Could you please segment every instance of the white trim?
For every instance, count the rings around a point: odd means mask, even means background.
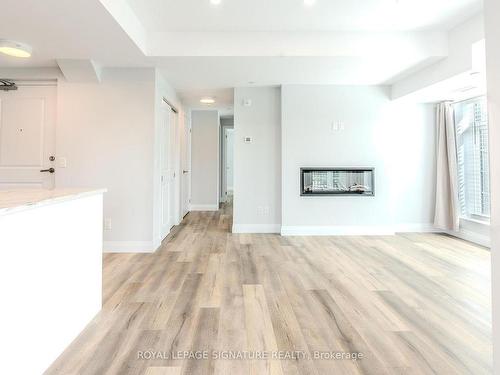
[[[152,241],[104,241],[103,246],[103,252],[106,253],[151,253],[155,252],[158,247],[157,244]]]
[[[281,226],[280,224],[233,224],[232,231],[234,233],[245,233],[252,234],[252,233],[256,234],[261,233],[274,233],[279,234]]]
[[[489,220],[481,220],[473,218],[460,217],[460,221],[468,222],[477,224],[479,225],[483,225],[489,227],[491,226]]]
[[[281,226],[281,235],[286,236],[343,236],[354,235],[358,236],[367,235],[395,235],[396,233],[411,232],[440,232],[430,224],[404,224],[380,226]]]
[[[437,228],[431,223],[411,223],[407,224],[397,224],[393,226],[395,232],[398,233],[442,233],[443,231],[442,230]]]
[[[190,211],[218,211],[219,208],[217,204],[215,205],[205,205],[191,204],[190,207]]]
[[[476,233],[472,231],[463,229],[461,229],[457,232],[453,231],[445,231],[448,235],[462,239],[482,246],[490,248],[491,246],[491,241],[489,236]]]
[[[395,232],[394,228],[379,226],[282,226],[281,231],[281,236],[331,236],[354,235],[394,235]]]

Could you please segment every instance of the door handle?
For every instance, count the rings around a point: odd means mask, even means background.
[[[189,173],[189,170],[183,170],[183,172],[182,170],[183,174]]]
[[[55,171],[55,169],[51,167],[52,168],[40,170],[40,172],[45,172],[54,173]]]

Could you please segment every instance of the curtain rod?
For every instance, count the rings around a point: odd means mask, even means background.
[[[468,101],[471,101],[475,99],[486,97],[486,94],[480,94],[482,95],[478,95],[470,98],[459,100],[452,101],[453,104],[460,103]]]

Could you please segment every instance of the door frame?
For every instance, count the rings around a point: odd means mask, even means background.
[[[159,202],[158,208],[159,212],[159,236],[161,242],[170,232],[170,230],[173,225],[170,220],[172,207],[171,206],[171,182],[170,176],[171,156],[172,152],[171,147],[172,140],[171,139],[171,108],[163,100],[160,109],[161,123],[159,135],[160,139],[159,171],[160,176],[159,185],[160,183]],[[168,205],[168,210],[167,214],[168,222],[164,224],[165,211],[165,199]],[[164,196],[164,184],[168,184],[167,197]],[[164,159],[167,156],[166,165],[164,165]],[[165,124],[168,120],[168,126]]]
[[[224,118],[222,118],[220,122],[220,129],[219,152],[219,161],[220,159],[219,169],[221,172],[219,178],[219,202],[226,202],[227,198],[226,163],[226,129],[234,129],[234,118],[232,123],[224,123]]]
[[[190,112],[186,112],[181,115],[182,121],[182,128],[180,132],[181,139],[180,143],[181,147],[180,164],[180,201],[181,199],[180,208],[180,220],[190,212],[191,190],[191,136],[192,132],[191,127],[191,121]]]

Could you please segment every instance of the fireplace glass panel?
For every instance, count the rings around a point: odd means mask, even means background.
[[[374,168],[360,169],[337,169],[333,168],[329,169],[325,168],[301,168],[301,195],[365,195],[374,196]]]

